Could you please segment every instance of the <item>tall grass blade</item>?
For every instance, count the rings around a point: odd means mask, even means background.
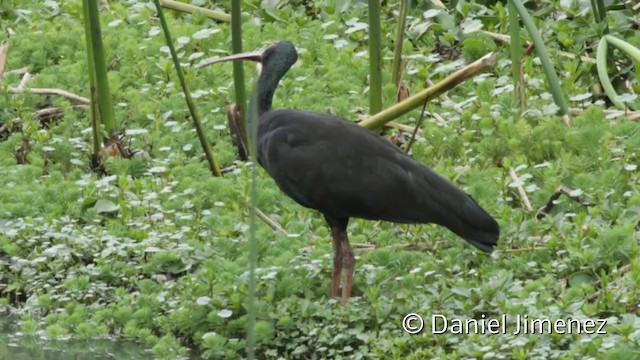
[[[160,5],[160,0],[154,0],[156,8],[164,33],[167,45],[169,47],[174,66],[181,84],[190,113],[193,119],[200,142],[210,167],[211,172],[215,176],[222,176],[218,165],[215,159],[210,145],[208,141],[200,120],[197,114],[196,109],[185,79],[179,60],[177,56],[163,11]]]
[[[510,0],[510,1],[516,9],[524,25],[531,37],[540,60],[548,82],[550,90],[556,104],[560,109],[561,115],[569,115],[569,108],[566,100],[561,88],[559,80],[549,56],[546,50],[545,45],[531,17],[520,0]]]
[[[252,127],[249,132],[251,138],[249,142],[249,148],[251,163],[251,179],[249,192],[251,205],[249,215],[249,237],[248,241],[249,251],[249,265],[248,292],[247,317],[248,315],[247,328],[247,358],[251,360],[255,358],[255,348],[256,338],[255,334],[256,314],[255,302],[256,294],[256,283],[257,253],[256,225],[257,213],[257,173],[258,161],[257,156],[258,118],[257,102],[254,102],[252,111],[250,112],[254,118],[250,120],[248,125]]]
[[[391,75],[393,84],[398,86],[400,79],[402,60],[402,54],[404,37],[404,33],[406,25],[406,19],[409,6],[409,0],[400,0],[400,6],[397,33],[396,37],[396,41],[394,45],[394,56],[392,66],[392,70]]]
[[[512,66],[512,79],[514,87],[514,96],[521,112],[523,111],[525,106],[524,89],[524,83],[521,70],[522,58],[523,53],[522,48],[522,41],[520,37],[520,23],[517,11],[513,3],[510,0],[508,4],[510,39],[511,37],[510,46],[510,51]]]
[[[382,85],[381,62],[381,36],[380,13],[380,0],[369,0],[369,50],[370,72],[369,76],[370,88],[369,92],[370,98],[369,109],[369,113],[372,114],[378,113],[382,108]]]
[[[90,87],[89,91],[90,105],[90,111],[92,131],[93,155],[94,162],[98,162],[98,158],[101,148],[101,135],[99,113],[97,107],[97,95],[96,86],[95,63],[93,49],[93,43],[90,20],[88,1],[84,0],[83,3],[83,10],[87,59],[89,74],[89,83]]]

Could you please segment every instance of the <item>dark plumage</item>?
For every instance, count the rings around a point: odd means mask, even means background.
[[[355,259],[345,231],[351,217],[402,223],[434,223],[444,226],[481,250],[491,252],[499,237],[498,223],[468,195],[454,186],[449,181],[404,153],[384,138],[373,132],[354,123],[333,115],[292,109],[271,110],[272,97],[279,80],[297,60],[297,54],[292,44],[286,41],[279,41],[259,55],[255,53],[233,56],[222,60],[248,59],[262,61],[263,68],[250,107],[258,110],[258,160],[275,181],[281,190],[301,205],[320,211],[331,228],[335,252],[331,296],[337,296],[342,268],[346,270],[342,301],[346,302],[350,294]],[[249,119],[254,118],[250,110]]]

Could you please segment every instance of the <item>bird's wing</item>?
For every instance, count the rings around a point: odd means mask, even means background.
[[[442,207],[430,194],[456,189],[440,176],[403,153],[382,137],[349,121],[327,114],[290,110],[271,111],[265,119],[261,120],[265,125],[261,130],[260,154],[261,162],[283,191],[303,205],[334,216],[371,218],[400,222],[426,222],[425,208],[434,209],[434,217]]]
[[[454,186],[447,180],[405,154],[387,140],[371,131],[351,122],[332,115],[295,110],[279,110],[266,113],[260,121],[260,132],[259,157],[262,165],[285,193],[304,206],[316,209],[325,214],[337,218],[353,217],[407,223],[435,223],[446,226],[466,239],[464,223],[481,222],[474,227],[486,228],[497,233],[497,223],[465,193]]]

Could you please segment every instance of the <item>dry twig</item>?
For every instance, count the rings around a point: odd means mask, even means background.
[[[62,96],[70,100],[81,104],[88,105],[90,104],[90,100],[86,98],[72,93],[65,90],[52,88],[35,88],[25,89],[15,88],[9,87],[8,92],[14,94],[19,94],[25,91],[30,92],[34,94],[57,95]]]
[[[259,218],[275,231],[278,232],[288,235],[287,231],[279,224],[274,220],[272,219],[259,209],[255,208],[256,213]]]
[[[2,79],[4,75],[6,66],[7,56],[8,56],[9,42],[5,40],[1,43],[0,44],[0,87],[2,87]]]
[[[2,75],[3,77],[7,77],[7,75],[12,74],[22,75],[23,74],[28,72],[28,68],[27,67],[24,67],[16,69],[7,71],[5,71]]]
[[[520,196],[521,197],[527,211],[529,211],[533,210],[532,206],[526,193],[523,188],[519,183],[520,183],[520,181],[518,177],[513,168],[509,168],[509,172],[512,179],[516,185],[516,187]]]
[[[391,128],[395,128],[400,130],[404,132],[411,133],[415,131],[416,131],[414,127],[408,125],[402,124],[392,121],[389,122],[385,124],[385,126]],[[417,133],[421,135],[423,130],[419,129],[418,128]]]
[[[630,271],[631,269],[631,264],[627,264],[619,268],[618,267],[618,272],[621,276],[622,275]],[[587,301],[592,301],[598,298],[602,291],[602,289],[599,289],[587,297]],[[594,284],[594,286],[600,286],[602,282],[598,279]]]
[[[610,109],[601,109],[605,115],[614,115],[627,117],[626,118],[631,121],[635,121],[640,120],[640,111],[629,111]],[[570,115],[578,115],[584,112],[586,110],[582,108],[570,108]]]
[[[247,139],[244,123],[242,116],[240,107],[235,104],[233,104],[227,108],[227,116],[229,128],[230,133],[233,145],[235,145],[238,151],[238,155],[242,161],[247,161],[249,153],[248,146],[249,145],[245,143],[245,139]]]
[[[540,220],[546,214],[552,210],[555,205],[555,201],[563,194],[569,197],[570,199],[575,201],[584,206],[593,206],[594,204],[584,199],[578,195],[571,195],[574,190],[563,185],[560,185],[554,192],[544,207],[539,212],[536,217]]]

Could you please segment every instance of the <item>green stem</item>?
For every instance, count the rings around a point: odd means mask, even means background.
[[[561,88],[559,80],[546,50],[545,45],[531,17],[520,0],[510,0],[517,11],[524,25],[531,37],[537,53],[540,59],[544,71],[548,81],[550,90],[556,104],[560,109],[561,115],[565,115],[569,114],[569,109],[565,98]]]
[[[595,0],[595,3],[597,7],[598,11],[598,20],[597,18],[598,23],[602,23],[603,22],[605,23],[604,34],[607,34],[609,31],[607,17],[607,11],[603,0]]]
[[[199,139],[204,151],[212,173],[215,176],[220,176],[222,175],[215,159],[210,145],[207,139],[200,120],[197,114],[195,106],[189,90],[178,58],[174,47],[169,29],[160,4],[160,0],[154,0],[159,18],[164,32],[167,45],[169,47],[172,59],[179,79],[182,87],[189,110],[194,122]]]
[[[392,71],[391,75],[393,84],[397,86],[399,81],[401,77],[400,75],[401,71],[400,69],[402,61],[402,53],[404,37],[404,33],[406,25],[406,19],[409,6],[409,0],[401,0],[400,4],[399,17],[399,22],[397,32],[396,41],[394,47],[394,57],[392,65]]]
[[[101,141],[100,124],[98,110],[96,107],[97,103],[95,65],[94,55],[92,46],[93,42],[90,21],[88,1],[86,0],[83,3],[83,8],[85,35],[87,54],[87,63],[89,72],[90,96],[90,111],[93,140],[93,153],[94,157],[97,157],[101,149]]]
[[[232,21],[232,17],[230,15],[216,11],[211,10],[188,4],[182,3],[177,1],[169,0],[161,0],[161,5],[164,7],[184,12],[191,13],[199,12],[207,17],[217,21],[230,22]]]
[[[598,23],[601,21],[601,16],[599,10],[598,4],[597,4],[596,0],[590,0],[591,5],[591,9],[594,17],[594,21]]]
[[[523,111],[525,106],[523,94],[523,81],[520,69],[522,57],[522,41],[520,37],[520,23],[517,11],[512,1],[509,1],[508,5],[510,38],[511,38],[510,45],[510,52],[512,64],[512,78],[515,91],[514,92],[515,99],[519,107],[520,111]]]
[[[608,44],[611,44],[624,52],[632,58],[636,62],[640,62],[640,49],[639,49],[624,41],[612,36],[606,35],[601,39],[597,50],[596,65],[600,82],[604,91],[612,102],[617,108],[626,110],[627,106],[623,103],[617,100],[617,94],[613,86],[607,71],[607,58]],[[628,104],[631,109],[635,110],[635,106],[632,104]]]
[[[374,129],[405,114],[422,105],[426,102],[452,88],[463,81],[489,69],[494,67],[497,61],[495,53],[491,53],[479,59],[473,63],[455,72],[436,84],[408,98],[401,102],[397,103],[382,111],[359,123],[359,125],[370,129]]]
[[[100,118],[104,125],[108,138],[105,142],[113,138],[116,132],[116,123],[111,98],[108,80],[104,50],[101,35],[100,20],[98,10],[97,1],[93,0],[85,0],[89,17],[91,36],[92,40],[93,54],[95,69],[95,73],[97,88],[97,94],[99,106]]]
[[[256,236],[257,200],[257,171],[258,161],[257,157],[258,125],[258,115],[257,102],[252,101],[249,106],[255,107],[249,113],[253,118],[248,120],[248,125],[252,127],[249,132],[251,138],[249,142],[249,155],[252,163],[251,170],[251,181],[249,191],[251,205],[249,215],[249,237],[248,241],[249,253],[249,260],[248,296],[247,313],[248,317],[247,326],[247,358],[251,360],[255,358],[255,348],[256,338],[255,334],[256,312],[255,298],[256,296],[256,280],[257,256],[258,246]]]
[[[380,14],[380,0],[369,0],[369,46],[370,68],[370,88],[369,93],[370,97],[369,112],[370,114],[374,114],[378,112],[382,109],[382,85],[381,62],[381,37]]]
[[[243,63],[236,60],[233,64],[234,88],[236,104],[240,107],[244,128],[247,129],[247,107],[245,81]],[[242,53],[242,30],[241,7],[241,0],[231,0],[231,23],[232,49],[234,54]],[[245,139],[237,139],[247,144],[247,139],[245,134]]]

